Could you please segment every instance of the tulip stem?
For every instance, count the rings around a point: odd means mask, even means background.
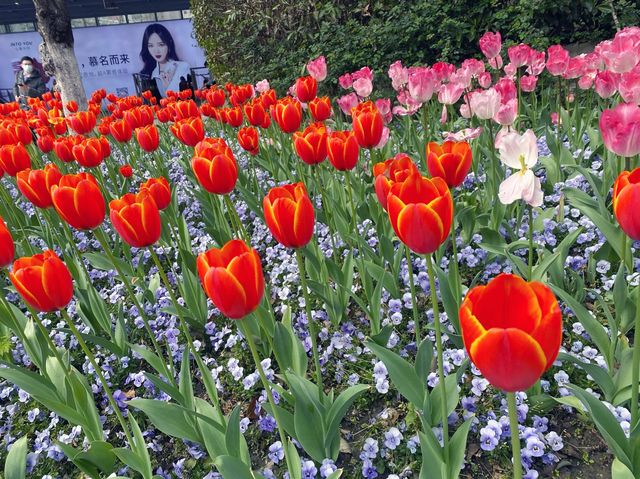
[[[229,213],[232,223],[237,231],[237,234],[242,237],[247,244],[250,244],[250,239],[245,229],[229,196],[230,195],[223,195],[225,204]]]
[[[640,381],[640,286],[636,286],[637,299],[634,332],[634,337],[632,363],[632,375],[631,384],[632,388],[631,395],[631,405],[630,409],[631,417],[631,430],[638,427],[639,420],[638,413],[638,409]]]
[[[240,319],[237,323],[240,330],[246,340],[253,357],[258,373],[260,377],[267,396],[267,399],[271,407],[273,416],[276,422],[281,442],[284,449],[284,453],[288,471],[293,471],[294,469],[293,463],[289,456],[289,449],[287,439],[280,420],[278,411],[273,397],[272,390],[262,366],[253,337],[250,330],[246,327],[244,319]]]
[[[405,250],[408,272],[410,289],[411,293],[412,303],[412,308],[414,324],[414,328],[416,341],[416,350],[419,346],[421,341],[421,334],[417,301],[414,278],[413,266],[411,258],[411,253],[408,247],[404,245]]]
[[[453,262],[452,266],[454,275],[453,288],[453,292],[455,296],[455,301],[456,307],[460,307],[461,296],[459,270],[457,247],[456,221],[455,216],[455,201],[452,201],[452,220],[451,229],[452,251],[453,257],[452,262]]]
[[[318,354],[317,337],[318,334],[316,326],[311,314],[311,304],[307,286],[305,265],[301,250],[298,248],[296,251],[296,255],[305,304],[306,313],[312,345],[312,352],[316,374],[316,379],[320,401],[323,402],[323,393],[324,389],[323,385],[322,372]]]
[[[324,189],[322,186],[322,182],[319,169],[321,164],[317,164],[312,166],[312,174],[316,182],[317,187],[320,193],[322,202],[322,209],[325,215],[331,243],[332,245],[332,259],[337,262],[337,248],[332,227],[333,219],[331,214],[330,209],[326,200]]]
[[[426,255],[427,270],[429,278],[429,283],[431,295],[431,299],[434,316],[434,327],[436,339],[437,363],[438,374],[441,396],[441,410],[442,416],[443,438],[444,463],[449,465],[449,449],[448,444],[449,440],[448,429],[447,399],[445,383],[445,378],[443,364],[443,352],[442,337],[438,303],[436,288],[436,280],[433,267],[431,254]]]
[[[516,401],[514,392],[507,392],[506,394],[507,398],[512,447],[513,459],[513,479],[522,479],[522,474],[521,448],[517,415]]]
[[[65,309],[61,309],[61,314],[66,323],[78,342],[82,350],[89,360],[101,384],[111,406],[127,438],[127,440],[130,446],[134,444],[134,443],[126,422],[119,407],[112,394],[108,384],[93,354],[90,350]]]
[[[108,243],[104,230],[100,229],[94,230],[95,236],[110,260],[123,283],[131,299],[138,310],[138,312],[143,321],[144,326],[151,341],[155,351],[158,356],[163,367],[162,373],[165,375],[166,379],[175,384],[174,378],[164,361],[159,345],[156,340],[153,332],[149,324],[148,319],[144,310],[137,298],[130,282],[118,264],[114,255]],[[168,347],[167,350],[170,356],[170,350]]]
[[[534,248],[533,237],[534,224],[533,211],[533,206],[529,205],[529,243],[528,266],[528,282],[533,280],[532,274],[533,276],[533,252]]]

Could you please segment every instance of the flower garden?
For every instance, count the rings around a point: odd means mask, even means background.
[[[93,92],[86,112],[49,94],[23,111],[17,104],[0,104],[0,425],[5,478],[105,477],[258,479],[576,477],[640,477],[640,294],[637,257],[640,238],[640,56],[640,28],[628,26],[587,54],[573,56],[560,44],[540,52],[525,44],[503,48],[500,33],[487,33],[478,40],[482,54],[461,63],[405,67],[398,61],[388,67],[395,98],[378,97],[373,71],[333,72],[322,56],[309,61],[288,92],[275,92],[267,80],[177,92],[158,102],[151,96],[119,98],[104,91]],[[340,97],[323,96],[323,80],[339,75]]]

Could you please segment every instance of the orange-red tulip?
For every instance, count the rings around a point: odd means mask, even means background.
[[[171,125],[171,130],[175,137],[183,143],[189,146],[194,146],[204,138],[204,127],[200,116],[193,118],[187,118],[178,121]]]
[[[12,236],[7,227],[2,217],[0,217],[0,268],[3,268],[7,266],[13,261],[14,257],[14,242]]]
[[[95,177],[88,173],[62,176],[58,185],[52,185],[51,192],[53,205],[62,219],[74,228],[82,230],[93,229],[100,225],[104,219],[106,211],[105,202]]]
[[[80,144],[84,139],[84,137],[79,135],[73,135],[75,136],[59,137],[54,140],[54,151],[60,160],[66,163],[74,161],[73,148],[76,145]]]
[[[105,137],[95,138],[87,138],[79,144],[73,146],[72,151],[75,160],[82,166],[86,168],[98,167],[102,162],[110,153],[110,147],[108,142]]]
[[[7,144],[0,147],[0,167],[9,175],[14,177],[21,171],[31,167],[31,160],[29,154],[23,144],[19,143],[14,145]]]
[[[450,232],[453,216],[453,201],[449,189],[444,181],[440,178],[431,179],[423,177],[418,173],[413,173],[405,181],[392,184],[387,200],[387,209],[391,223],[399,239],[413,251],[419,254],[433,253],[445,240]]]
[[[238,171],[235,159],[231,150],[223,140],[218,138],[214,139],[207,139],[196,146],[195,155],[192,159],[192,169],[196,177],[204,189],[210,193],[221,194],[227,194],[231,192],[235,186],[238,176]]]
[[[66,266],[53,251],[48,250],[40,254],[29,257],[20,258],[14,262],[12,271],[9,275],[12,283],[18,292],[27,303],[37,310],[43,312],[49,312],[65,308],[73,297],[73,286],[71,274]]]
[[[314,224],[314,209],[302,182],[272,188],[263,201],[265,221],[274,238],[285,247],[297,248],[305,246],[313,236]]]
[[[186,101],[179,101],[174,103],[169,107],[174,110],[175,114],[175,119],[176,121],[188,118],[200,117],[200,113],[196,104],[193,100],[188,100]]]
[[[122,198],[113,200],[109,203],[110,213],[110,219],[115,229],[123,239],[126,242],[131,246],[140,248],[149,246],[157,242],[161,234],[161,222],[159,210],[154,199],[148,191],[143,191],[137,195],[131,193],[125,194]]]
[[[310,76],[305,76],[297,79],[295,87],[296,92],[296,96],[300,101],[304,103],[308,103],[316,97],[318,85],[316,79]]]
[[[51,191],[52,186],[58,184],[62,176],[60,172],[55,164],[47,164],[43,170],[33,170],[27,169],[20,172],[16,175],[17,188],[33,205],[39,208],[47,208],[52,206]]]
[[[613,193],[613,208],[614,214],[621,228],[632,240],[640,240],[640,168],[637,168],[632,171],[624,171],[619,175],[614,184]]]
[[[419,172],[418,168],[408,155],[404,153],[398,153],[394,158],[378,163],[373,166],[374,185],[377,197],[384,210],[387,210],[387,197],[392,185],[397,182],[402,182],[411,175]]]
[[[171,201],[171,189],[167,179],[163,177],[152,178],[141,184],[139,190],[141,193],[145,191],[149,193],[154,200],[159,210],[163,210],[168,207]]]
[[[215,87],[209,90],[206,95],[207,102],[212,106],[216,108],[219,108],[223,106],[225,102],[225,93],[223,89]]]
[[[278,125],[283,132],[288,133],[292,133],[299,129],[302,119],[302,109],[301,104],[298,100],[291,97],[286,97],[277,101],[276,105],[272,105],[270,110],[272,118]]]
[[[460,308],[460,322],[464,344],[471,360],[491,384],[506,392],[524,391],[534,385],[543,373],[549,369],[557,357],[562,337],[562,317],[556,298],[547,286],[539,282],[527,282],[517,276],[509,274],[501,274],[489,282],[486,286],[477,286],[470,290]]]
[[[359,147],[353,131],[334,131],[329,134],[327,140],[327,151],[330,162],[337,170],[344,171],[353,169],[357,164],[359,153]]]
[[[53,135],[49,134],[39,134],[37,137],[37,145],[40,150],[44,153],[49,153],[53,149],[54,145],[54,139]]]
[[[125,143],[129,141],[132,137],[133,131],[129,123],[123,119],[111,121],[109,125],[109,130],[113,138],[117,141],[121,143]]]
[[[321,123],[313,123],[306,128],[303,132],[295,132],[293,136],[293,141],[295,149],[299,157],[306,163],[312,165],[320,163],[326,159],[327,153],[327,136],[326,127]]]
[[[379,144],[382,137],[384,125],[383,117],[375,105],[372,101],[366,101],[352,108],[352,118],[353,130],[359,145],[363,148],[372,148]]]
[[[440,145],[434,142],[429,142],[427,146],[427,167],[432,177],[439,177],[445,180],[449,187],[455,187],[460,185],[464,180],[471,166],[472,160],[472,154],[471,149],[468,143],[463,141],[461,142],[447,141]]]
[[[159,144],[159,134],[157,129],[155,125],[151,124],[146,126],[137,128],[135,131],[137,140],[141,148],[145,151],[149,153],[153,152],[158,148]]]
[[[324,121],[332,116],[332,109],[330,99],[327,95],[323,97],[317,97],[310,101],[308,105],[311,114],[315,121]]]
[[[244,119],[241,106],[236,106],[231,108],[226,108],[221,110],[223,121],[232,127],[235,128],[239,127],[242,123]]]
[[[253,127],[247,127],[239,129],[237,136],[239,144],[243,149],[253,155],[258,154],[259,150],[259,134],[257,129]]]
[[[251,101],[246,103],[243,108],[244,109],[244,113],[249,123],[253,126],[264,128],[268,128],[270,124],[271,120],[264,107],[262,103],[259,99],[255,99]]]
[[[261,301],[264,291],[264,279],[260,259],[256,251],[248,246],[241,240],[232,240],[219,249],[213,248],[206,252],[199,255],[197,261],[197,270],[206,294],[223,314],[232,319],[241,319],[255,310]]]
[[[67,120],[70,127],[77,133],[81,135],[87,134],[93,130],[96,124],[96,117],[94,113],[90,111],[83,111],[74,114]]]

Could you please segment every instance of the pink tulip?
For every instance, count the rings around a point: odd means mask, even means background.
[[[438,101],[444,105],[455,104],[460,98],[464,90],[465,89],[456,83],[450,83],[443,85],[438,94]]]
[[[382,116],[385,124],[391,121],[393,115],[391,109],[391,100],[387,98],[385,99],[379,99],[375,101],[375,105]]]
[[[601,71],[597,73],[594,82],[594,88],[596,92],[600,97],[605,99],[609,98],[615,94],[618,87],[619,75],[613,72],[607,70],[605,71]]]
[[[346,73],[344,74],[338,78],[339,84],[343,89],[348,89],[352,87],[353,81],[352,77],[350,73]]]
[[[496,56],[488,61],[489,65],[494,69],[498,70],[502,68],[503,64],[503,60],[501,56]]]
[[[522,43],[508,48],[508,55],[510,62],[517,68],[518,68],[527,64],[530,55],[531,47]]]
[[[500,105],[500,107],[493,117],[494,121],[501,125],[506,126],[512,125],[517,117],[518,111],[518,102],[517,98],[514,98],[505,103]]]
[[[404,116],[408,116],[412,115],[419,110],[422,104],[413,100],[409,94],[407,90],[402,90],[397,94],[397,99],[401,106],[397,106],[392,109],[392,113],[397,115]]]
[[[618,91],[625,102],[630,103],[640,104],[640,65],[634,69],[620,75],[618,86]]]
[[[569,63],[570,57],[569,52],[560,45],[555,45],[548,48],[548,57],[546,65],[547,69],[551,75],[558,76],[563,74],[567,70]]]
[[[352,73],[351,76],[353,80],[354,81],[358,79],[363,78],[367,79],[372,82],[373,80],[373,74],[372,70],[368,67],[365,66],[355,72]]]
[[[501,102],[501,94],[494,88],[490,88],[486,90],[474,92],[469,101],[471,112],[480,119],[487,120],[493,118],[500,108]]]
[[[351,116],[351,109],[356,106],[359,102],[358,96],[352,92],[337,99],[338,105],[345,114]]]
[[[382,135],[380,141],[375,147],[376,149],[380,149],[384,147],[386,144],[389,138],[390,134],[390,129],[386,126],[384,126],[382,131]]]
[[[524,92],[532,92],[535,90],[537,83],[538,78],[537,76],[529,75],[525,75],[520,78],[520,82],[521,90]]]
[[[478,138],[483,131],[483,127],[478,127],[473,129],[469,128],[456,132],[443,132],[443,136],[445,141],[456,141],[458,142],[463,141],[467,141]]]
[[[563,74],[563,78],[568,79],[574,79],[579,77],[585,73],[586,69],[585,54],[576,57],[570,58],[568,63],[567,68]]]
[[[601,42],[595,49],[603,59],[608,69],[616,73],[625,73],[633,69],[640,61],[640,29],[637,27],[630,27],[622,30],[617,33],[613,40]]]
[[[306,66],[308,72],[310,76],[311,76],[319,82],[324,80],[327,75],[327,69],[326,60],[324,56],[319,56],[313,60],[309,61]]]
[[[407,84],[409,75],[409,70],[402,66],[400,59],[390,66],[388,71],[388,75],[392,81],[392,86],[395,91],[399,91]]]
[[[484,72],[479,75],[478,76],[478,82],[481,87],[486,89],[487,88],[491,85],[492,81],[491,74],[488,72]]]
[[[436,81],[435,74],[427,67],[413,67],[408,69],[408,92],[412,99],[420,103],[424,103],[430,100],[434,92],[436,85]]]
[[[468,102],[465,101],[465,102],[461,104],[459,110],[461,118],[462,117],[466,119],[470,119],[472,117],[472,113],[469,106]]]
[[[437,62],[432,66],[432,70],[434,73],[438,82],[443,82],[449,80],[450,76],[456,71],[456,66],[445,62]]]
[[[485,71],[485,66],[484,62],[476,59],[471,58],[469,59],[465,59],[462,63],[461,68],[468,70],[473,77],[477,77]]]
[[[354,80],[352,86],[359,97],[364,98],[368,97],[372,93],[373,85],[371,80],[367,78],[362,77]]]
[[[514,63],[510,63],[506,65],[505,65],[503,71],[504,69],[504,72],[507,77],[513,78],[515,77],[517,72],[517,68],[515,64]]]
[[[496,57],[500,54],[501,47],[502,45],[501,40],[501,36],[500,32],[493,33],[491,32],[487,32],[479,39],[479,45],[482,52],[486,58],[490,60]]]
[[[640,106],[628,103],[622,103],[611,109],[604,110],[600,118],[599,125],[601,134],[605,145],[609,150],[618,155],[626,157],[631,157],[640,154]]]
[[[495,89],[500,93],[503,104],[510,100],[517,97],[517,88],[515,83],[512,79],[507,77],[503,77],[494,85]]]
[[[578,87],[582,90],[589,90],[593,85],[595,79],[596,71],[586,72],[583,76],[582,75],[578,81]]]
[[[470,88],[471,84],[472,76],[470,70],[463,68],[459,68],[450,76],[449,81],[451,82],[458,83],[462,88],[466,89]]]
[[[546,55],[544,51],[541,52],[534,49],[530,49],[530,55],[528,61],[528,65],[526,70],[528,74],[534,76],[539,76],[543,72],[546,65]]]
[[[258,82],[257,82],[255,86],[255,90],[259,93],[263,93],[269,90],[270,86],[268,80],[264,79]]]

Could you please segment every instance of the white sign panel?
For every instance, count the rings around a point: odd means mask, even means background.
[[[135,94],[134,73],[158,74],[157,83],[165,82],[159,88],[178,90],[179,77],[187,74],[190,67],[202,67],[205,61],[204,54],[194,38],[192,23],[188,20],[175,20],[155,23],[142,23],[80,28],[74,29],[74,47],[85,89],[88,97],[96,89],[103,88],[120,96]],[[40,59],[38,48],[42,40],[38,32],[26,32],[0,35],[0,88],[13,88],[21,57],[26,55]],[[159,71],[158,61],[162,64],[165,71]]]

